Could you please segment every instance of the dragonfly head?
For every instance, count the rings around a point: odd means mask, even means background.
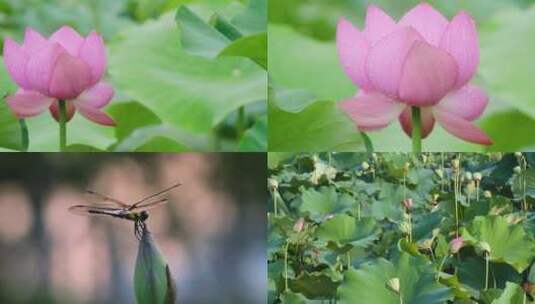
[[[141,211],[143,212],[139,213],[139,218],[140,216],[139,220],[143,222],[148,219],[149,215],[146,211]]]

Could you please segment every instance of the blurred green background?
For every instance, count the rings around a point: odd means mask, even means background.
[[[385,0],[368,1],[360,0],[297,0],[293,1],[269,0],[269,67],[270,79],[269,130],[269,151],[293,151],[364,150],[360,137],[351,121],[337,109],[335,103],[356,93],[356,88],[343,72],[338,61],[334,39],[337,21],[345,16],[362,30],[367,5],[371,3],[378,5],[397,20],[420,1],[412,0],[389,1]],[[490,96],[489,106],[483,115],[476,123],[490,135],[496,144],[486,150],[497,151],[529,150],[535,148],[535,94],[533,76],[535,72],[535,38],[535,0],[462,0],[444,1],[427,1],[449,18],[461,10],[466,10],[476,19],[480,42],[481,59],[478,73],[472,82],[484,88]],[[382,131],[369,133],[377,151],[410,151],[410,141],[397,122]],[[484,151],[484,147],[469,144],[455,138],[437,126],[431,136],[423,141],[425,151]]]
[[[88,154],[33,153],[29,154],[2,153],[0,157],[0,303],[134,303],[133,276],[138,243],[134,235],[133,222],[107,217],[81,216],[67,212],[69,205],[84,204],[83,190],[90,189],[127,202],[132,202],[179,182],[183,185],[167,195],[169,203],[149,211],[148,227],[169,265],[177,286],[179,303],[265,303],[267,278],[265,242],[266,236],[265,202],[267,198],[265,188],[266,178],[266,153],[240,153],[124,154],[120,153]]]
[[[47,37],[63,25],[69,25],[85,36],[93,29],[104,35],[108,55],[108,69],[106,79],[117,90],[114,99],[105,109],[118,123],[117,129],[102,127],[76,115],[68,125],[68,144],[74,144],[69,150],[147,151],[266,151],[266,125],[267,74],[264,68],[243,54],[209,57],[192,52],[192,45],[210,46],[208,38],[201,35],[187,41],[184,32],[211,26],[215,15],[240,29],[246,36],[257,34],[266,36],[265,0],[0,0],[0,37],[2,42],[8,36],[22,43],[25,27],[32,27]],[[30,135],[30,151],[56,151],[58,147],[58,124],[48,115],[27,119]],[[0,147],[20,151],[20,134],[18,123],[3,101],[0,105]],[[8,76],[2,63],[0,67],[0,92],[3,96],[14,93],[17,88]],[[179,9],[187,6],[195,22],[187,23],[175,17]],[[266,48],[255,46],[254,51],[266,54]],[[232,45],[232,40],[225,40],[223,46]],[[244,106],[243,116],[239,117],[238,110]],[[237,53],[244,48],[235,47],[233,52]]]

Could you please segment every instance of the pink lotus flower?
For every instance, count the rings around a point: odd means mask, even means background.
[[[67,100],[67,120],[70,120],[77,109],[86,118],[100,124],[111,126],[115,125],[114,121],[100,109],[110,102],[115,91],[109,84],[100,81],[107,66],[105,48],[102,37],[95,32],[91,32],[87,37],[83,37],[70,27],[64,26],[54,33],[50,38],[46,39],[31,28],[27,28],[22,46],[20,46],[10,38],[6,38],[3,51],[5,64],[10,75],[20,88],[14,95],[7,97],[7,102],[16,115],[21,118],[31,117],[40,114],[48,108],[57,121],[59,117],[58,100]]]
[[[454,238],[450,243],[450,249],[452,253],[456,253],[464,246],[464,242],[463,238],[459,236],[459,237]]]
[[[484,91],[477,87],[468,83],[475,73],[478,65],[479,57],[478,39],[474,21],[467,13],[461,12],[450,22],[428,4],[421,3],[411,10],[397,23],[378,7],[372,5],[368,7],[364,31],[360,31],[345,19],[340,19],[337,30],[337,46],[341,63],[346,73],[361,90],[355,97],[340,104],[341,108],[354,120],[361,131],[369,131],[383,128],[398,117],[404,131],[410,136],[412,132],[411,106],[420,107],[422,112],[422,137],[429,135],[436,121],[447,131],[453,135],[470,142],[487,145],[491,144],[489,137],[481,130],[471,123],[481,115],[489,100]]]

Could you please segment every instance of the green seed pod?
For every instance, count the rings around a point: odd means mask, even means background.
[[[488,243],[484,241],[481,241],[477,243],[477,248],[485,252],[491,253],[489,252],[491,252],[491,248],[489,244]]]
[[[471,172],[465,172],[465,179],[470,181],[471,180],[473,179],[473,176]]]
[[[399,294],[400,290],[400,282],[399,278],[393,278],[389,280],[388,280],[386,284],[386,287],[390,290],[394,292]]]
[[[268,178],[268,188],[271,190],[276,190],[278,187],[278,182],[277,180],[272,178]]]
[[[142,237],[139,243],[138,252],[134,276],[134,285],[136,300],[137,304],[147,304],[151,303],[160,304],[164,304],[177,303],[175,286],[167,263],[165,259],[158,249],[153,238],[148,230],[144,229]]]

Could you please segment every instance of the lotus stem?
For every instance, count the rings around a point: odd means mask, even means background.
[[[274,193],[273,197],[274,209],[274,213],[276,217],[278,214],[278,207],[276,194]]]
[[[476,201],[479,202],[479,181],[476,181]]]
[[[288,284],[288,251],[289,243],[287,240],[285,248],[285,259],[284,263],[285,271],[285,292],[288,292],[289,289]]]
[[[19,123],[21,130],[21,142],[22,146],[20,147],[22,148],[21,150],[25,152],[28,151],[29,145],[29,134],[26,122],[25,123],[25,119],[19,119]]]
[[[522,156],[522,168],[523,172],[522,176],[523,186],[523,200],[525,207],[525,211],[528,211],[528,205],[526,195],[527,182],[526,179],[527,161]]]
[[[365,148],[366,148],[366,152],[370,154],[374,152],[374,150],[372,142],[369,136],[364,132],[360,132],[360,134],[364,142]]]
[[[59,100],[59,122],[60,132],[59,137],[60,147],[60,151],[65,151],[66,147],[66,143],[67,131],[66,127],[67,121],[66,105],[66,101],[64,100]]]
[[[446,260],[449,256],[450,255],[445,255],[443,259],[442,259],[440,264],[439,267],[439,268],[436,275],[436,282],[440,281],[439,280],[440,272],[441,272],[443,267]]]
[[[412,217],[410,212],[408,212],[408,216],[409,230],[409,242],[412,243]]]
[[[483,290],[487,290],[488,288],[489,269],[489,253],[487,252],[485,252],[486,269],[485,272],[485,289]]]
[[[444,152],[441,152],[441,169],[443,173],[444,174],[445,174],[444,171],[444,161],[445,163],[444,156]],[[444,192],[444,176],[442,176],[444,175],[440,176],[441,180],[440,184],[441,190],[441,192]]]
[[[418,107],[413,107],[415,106],[411,107],[412,113],[412,147],[413,153],[421,153],[422,149],[422,130],[421,113],[421,109]]]
[[[459,181],[460,173],[460,168],[454,168],[454,189],[455,205],[455,209],[456,229],[456,237],[460,236],[459,235],[459,208],[458,204],[459,198],[460,179]]]
[[[238,139],[241,138],[241,137],[245,131],[246,125],[245,119],[246,121],[245,114],[245,108],[244,106],[240,106],[238,110],[238,115],[236,124],[237,136]]]

